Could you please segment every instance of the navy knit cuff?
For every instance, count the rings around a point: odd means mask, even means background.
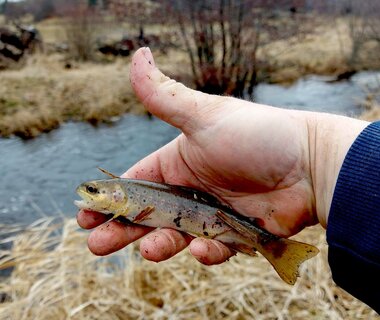
[[[380,122],[375,122],[366,127],[353,144],[347,154],[339,174],[334,193],[328,220],[327,235],[327,241],[329,245],[329,262],[335,282],[340,286],[376,310],[380,313]]]

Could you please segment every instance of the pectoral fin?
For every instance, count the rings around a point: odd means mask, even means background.
[[[132,222],[137,224],[140,223],[148,218],[150,214],[154,211],[155,208],[152,206],[148,206],[136,216]]]

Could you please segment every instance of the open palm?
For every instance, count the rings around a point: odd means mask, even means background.
[[[140,49],[133,58],[131,72],[131,81],[135,92],[150,112],[180,129],[183,133],[167,145],[142,160],[126,172],[123,177],[128,177],[189,186],[211,193],[240,213],[257,219],[258,223],[271,232],[281,236],[289,236],[295,234],[306,226],[317,223],[309,157],[309,139],[307,122],[299,113],[255,104],[237,99],[208,95],[189,89],[163,75],[154,65],[153,57],[148,49]],[[125,226],[115,222],[110,222],[107,228],[100,226],[89,237],[89,247],[95,254],[107,254],[119,249],[151,231],[141,244],[141,252],[146,258],[156,261],[167,259],[181,250],[191,242],[190,250],[197,259],[206,264],[220,263],[227,259],[232,253],[226,246],[214,240],[194,239],[175,230],[164,229],[152,232],[148,227]],[[78,221],[83,228],[94,228],[105,221],[99,214],[92,212],[79,212]]]

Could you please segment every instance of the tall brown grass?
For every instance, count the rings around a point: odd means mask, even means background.
[[[378,315],[363,304],[340,289],[332,281],[326,257],[325,233],[319,228],[308,229],[298,238],[317,245],[322,251],[319,255],[302,266],[301,275],[295,286],[290,286],[282,282],[266,260],[261,257],[255,258],[239,255],[219,266],[207,267],[198,263],[186,251],[167,261],[158,264],[144,260],[140,257],[136,245],[131,245],[125,249],[108,257],[99,258],[91,255],[86,246],[87,233],[79,230],[74,219],[64,220],[60,225],[53,219],[45,218],[37,222],[17,235],[1,242],[13,241],[13,247],[3,251],[0,260],[0,269],[14,267],[11,275],[0,282],[0,319],[171,319],[345,319],[379,319]],[[0,230],[6,230],[7,226],[0,226]]]
[[[20,70],[14,70],[2,71],[0,79],[0,136],[7,136],[14,134],[27,138],[33,137],[41,133],[55,128],[65,121],[72,120],[76,121],[83,120],[93,123],[108,121],[111,117],[121,115],[128,112],[142,113],[144,109],[137,101],[129,84],[129,65],[128,61],[119,60],[111,64],[69,64],[59,55],[46,56],[41,55],[30,58],[25,67]]]

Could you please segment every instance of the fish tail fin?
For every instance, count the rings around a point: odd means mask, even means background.
[[[258,250],[272,265],[281,278],[287,283],[291,285],[294,285],[299,275],[299,266],[305,261],[315,256],[319,253],[319,249],[312,245],[288,239],[281,238],[274,241],[269,241],[260,245],[262,246]]]
[[[218,210],[216,214],[219,219],[220,219],[241,235],[252,243],[252,248],[247,249],[247,245],[239,245],[235,248],[239,251],[252,256],[255,250],[259,251],[272,265],[283,280],[287,283],[292,285],[296,282],[298,275],[298,270],[301,263],[313,257],[319,253],[319,249],[314,246],[304,243],[288,239],[278,237],[256,226],[242,217],[231,213]]]

